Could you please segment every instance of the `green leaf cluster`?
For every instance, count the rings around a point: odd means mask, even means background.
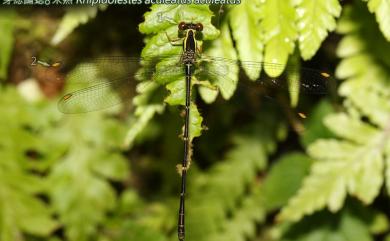
[[[388,56],[381,53],[390,51],[390,45],[382,36],[377,26],[362,4],[357,3],[353,6],[346,8],[343,16],[339,24],[338,31],[345,35],[339,45],[338,54],[342,59],[337,69],[336,73],[339,78],[345,79],[339,89],[339,94],[345,98],[343,104],[346,111],[328,115],[324,120],[325,126],[334,133],[337,138],[327,139],[320,139],[309,145],[308,152],[315,160],[310,173],[297,193],[282,210],[279,219],[298,220],[304,215],[326,207],[333,212],[337,212],[343,207],[348,194],[357,198],[367,205],[372,203],[378,196],[385,182],[388,192],[389,188],[388,148],[389,144],[388,130],[390,109],[389,102],[388,82],[390,74],[388,70]]]
[[[8,67],[12,52],[13,48],[14,40],[14,27],[15,23],[14,22],[16,13],[13,10],[9,9],[1,9],[0,12],[0,28],[2,33],[0,36],[0,79],[2,80],[6,79],[8,72]]]
[[[188,240],[243,240],[254,237],[256,233],[255,224],[264,220],[265,211],[264,206],[259,204],[262,202],[262,194],[260,190],[261,185],[255,182],[256,174],[266,168],[267,164],[267,155],[273,152],[275,148],[275,136],[276,130],[280,127],[269,121],[264,120],[253,123],[250,127],[232,135],[232,141],[233,146],[226,154],[221,162],[216,164],[205,174],[200,174],[195,178],[190,180],[192,184],[190,188],[190,193],[202,193],[202,195],[190,196],[188,202],[190,205],[188,213]],[[263,127],[267,127],[265,132]],[[233,213],[230,217],[228,213]]]
[[[185,84],[182,73],[165,70],[178,64],[182,47],[172,45],[167,39],[178,37],[177,22],[200,22],[205,26],[200,43],[207,55],[232,59],[274,62],[286,65],[288,61],[299,67],[299,57],[307,60],[315,56],[329,32],[336,29],[341,38],[336,51],[340,61],[336,69],[336,77],[341,80],[337,90],[340,99],[315,102],[308,98],[302,107],[295,98],[291,103],[307,109],[307,119],[299,120],[281,98],[273,102],[262,100],[251,91],[239,89],[240,70],[236,64],[231,64],[226,72],[203,77],[200,70],[195,72],[191,102],[190,127],[192,165],[187,177],[186,215],[186,240],[207,241],[281,240],[286,241],[348,241],[390,240],[388,204],[390,188],[390,86],[389,1],[385,0],[355,1],[346,3],[333,0],[279,0],[245,1],[241,5],[225,7],[226,15],[215,25],[214,12],[206,5],[153,5],[139,26],[140,32],[146,35],[141,57],[174,56],[170,58],[157,58],[155,63],[145,62],[137,74],[136,96],[131,105],[135,109],[131,115],[119,108],[81,115],[59,115],[53,99],[32,103],[24,99],[15,87],[8,84],[0,89],[0,240],[49,241],[119,241],[126,240],[149,241],[176,241],[179,176],[174,167],[182,158],[181,125],[183,121],[177,107],[185,104]],[[66,10],[59,29],[52,40],[55,45],[77,32],[72,31],[78,26],[99,17],[97,6]],[[0,56],[0,78],[5,78],[12,49],[14,27],[11,20],[15,15],[1,15]],[[257,79],[260,69],[243,69],[250,79]],[[79,65],[70,73],[67,83],[77,82]],[[85,82],[99,83],[99,73],[89,73]],[[304,133],[288,132],[287,123],[300,130]],[[273,77],[280,74],[265,66],[265,71]],[[206,68],[214,63],[205,61],[199,68]],[[152,73],[163,73],[151,79]],[[96,66],[91,69],[103,70]],[[331,48],[322,51],[331,52]]]
[[[1,88],[1,123],[0,132],[2,136],[0,146],[1,166],[0,170],[1,174],[0,210],[1,218],[0,226],[1,240],[24,240],[28,238],[26,234],[38,237],[49,237],[57,230],[62,229],[67,240],[88,240],[93,236],[98,236],[98,227],[107,219],[106,214],[117,206],[117,194],[111,185],[112,181],[119,182],[128,177],[129,166],[117,148],[123,136],[123,126],[119,125],[117,121],[108,118],[100,113],[78,117],[61,117],[56,110],[55,105],[44,103],[31,104],[21,98],[13,87]]]
[[[0,132],[2,136],[0,143],[0,181],[1,185],[0,200],[0,240],[17,240],[23,238],[24,233],[41,236],[47,236],[57,228],[59,224],[53,217],[48,205],[36,196],[46,193],[46,187],[45,179],[34,174],[33,171],[39,171],[41,165],[34,165],[35,159],[40,152],[44,145],[43,141],[36,137],[36,133],[47,127],[50,120],[53,116],[48,115],[46,121],[39,113],[39,109],[32,109],[27,106],[27,102],[19,98],[14,98],[17,94],[14,88],[1,88],[0,102],[1,112],[3,117],[0,121]],[[41,161],[47,163],[51,160],[46,158]]]
[[[313,1],[309,0],[289,1],[276,0],[274,1],[243,1],[241,5],[237,7],[233,7],[228,16],[232,28],[232,32],[236,45],[240,60],[263,61],[269,63],[277,63],[285,66],[289,55],[293,53],[297,41],[299,42],[300,56],[306,60],[312,58],[327,35],[327,31],[333,31],[336,26],[335,18],[339,16],[341,11],[341,7],[339,2],[335,0],[330,1],[320,0]],[[264,66],[266,73],[272,76],[277,76],[281,73],[276,71],[269,66]],[[247,74],[251,77],[255,76],[247,70]]]

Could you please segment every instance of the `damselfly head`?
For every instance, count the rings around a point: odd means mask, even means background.
[[[178,26],[178,28],[180,31],[184,31],[190,29],[201,32],[203,29],[203,25],[200,23],[195,24],[191,23],[180,22]]]

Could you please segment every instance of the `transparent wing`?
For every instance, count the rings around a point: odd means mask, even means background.
[[[81,68],[76,76],[79,78],[80,83],[85,82],[94,84],[94,85],[71,92],[63,96],[58,103],[58,109],[62,112],[67,114],[78,113],[83,113],[103,109],[116,105],[120,103],[130,101],[135,94],[135,86],[137,83],[134,79],[143,80],[153,80],[161,84],[168,82],[174,77],[179,78],[183,78],[184,74],[184,68],[178,63],[176,58],[164,59],[159,58],[159,63],[153,66],[147,67],[144,66],[135,73],[137,74],[124,74],[114,71],[112,75],[118,78],[113,79],[106,77],[102,77],[102,79],[98,79],[99,77],[94,74],[98,69],[89,66]],[[97,63],[106,63],[100,58]],[[110,62],[107,62],[106,66],[110,66]],[[87,81],[83,81],[83,78],[87,78]]]
[[[132,75],[141,68],[146,73],[152,74],[157,64],[161,62],[170,61],[176,61],[176,64],[180,62],[180,55],[164,55],[162,56],[134,57],[120,56],[113,56],[98,58],[87,60],[80,64],[69,74],[68,79],[69,84],[94,84],[98,82],[109,82],[114,79],[124,78],[127,76]]]
[[[198,81],[207,81],[213,85],[217,87],[224,99],[229,99],[234,93],[237,86],[238,66],[226,64],[224,62],[220,63],[212,62],[203,62],[197,65],[198,68],[195,71],[195,75]]]
[[[183,78],[184,74],[182,65],[180,62],[181,55],[167,55],[163,56],[137,57],[114,56],[94,59],[78,66],[70,75],[68,79],[71,83],[77,83],[94,84],[86,88],[69,93],[62,97],[58,104],[60,111],[64,113],[79,113],[92,111],[110,107],[119,103],[130,100],[135,94],[134,87],[136,83],[133,79],[142,80],[154,80],[160,84],[164,84],[175,79]],[[202,55],[200,67],[196,71],[202,75],[206,79],[211,79],[213,83],[218,82],[218,86],[226,91],[228,96],[233,94],[234,90],[231,86],[237,84],[234,75],[237,75],[239,67],[243,68],[252,80],[254,80],[263,86],[274,88],[280,88],[292,92],[299,91],[303,93],[316,94],[325,94],[328,90],[329,80],[330,76],[326,73],[316,70],[302,67],[298,73],[294,67],[289,66],[285,67],[281,65],[269,63],[246,61],[238,61],[230,59]],[[293,88],[288,84],[290,80],[298,80],[299,84],[297,88]],[[259,75],[263,67],[265,68],[273,75],[278,77],[271,77],[263,73]]]
[[[215,75],[216,74],[227,81],[231,82],[235,82],[229,75],[232,69],[239,67],[245,70],[250,79],[251,79],[263,86],[270,88],[277,88],[292,92],[298,92],[306,94],[326,94],[329,90],[330,82],[332,78],[328,73],[313,69],[302,67],[298,69],[294,66],[286,66],[278,64],[248,61],[238,61],[230,59],[208,56],[201,56],[208,66],[203,69],[208,72]],[[289,85],[295,81],[299,83],[296,87]],[[266,68],[268,73],[276,77],[269,76],[262,70]]]
[[[131,88],[131,82],[129,78],[124,78],[102,83],[69,93],[65,95],[59,100],[58,105],[58,109],[62,112],[68,114],[80,113],[93,111],[110,107],[130,99],[134,94],[134,88]]]

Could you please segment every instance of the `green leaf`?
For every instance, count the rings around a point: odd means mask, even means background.
[[[62,41],[76,28],[81,24],[85,24],[91,19],[95,18],[99,9],[102,10],[106,9],[107,6],[101,5],[102,6],[89,7],[85,7],[69,8],[63,18],[56,32],[51,41],[52,46],[53,45],[57,45]]]
[[[280,214],[280,219],[299,220],[304,214],[310,214],[327,206],[333,212],[338,211],[344,204],[345,199],[348,194],[353,195],[366,204],[371,204],[378,195],[384,182],[388,183],[388,167],[384,165],[388,157],[389,136],[390,88],[388,81],[390,73],[387,67],[389,57],[382,54],[388,50],[389,46],[383,48],[381,54],[379,48],[387,44],[376,27],[375,23],[361,3],[356,2],[352,9],[344,12],[341,22],[344,27],[343,31],[349,38],[353,37],[356,44],[347,51],[341,51],[343,59],[338,68],[337,72],[338,76],[348,78],[340,85],[339,92],[345,99],[344,103],[345,113],[331,114],[325,118],[325,124],[338,138],[319,140],[308,146],[309,153],[317,161],[313,164],[310,175],[305,179],[302,187]],[[349,22],[355,22],[354,26]]]
[[[327,31],[332,31],[336,28],[336,24],[335,17],[339,17],[341,11],[341,7],[339,1],[335,0],[298,0],[296,9],[298,18],[298,22],[297,24],[299,32],[299,46],[302,58],[306,60],[312,58],[319,48],[322,42],[327,36]]]
[[[24,234],[28,234],[43,237],[48,237],[59,225],[52,217],[51,211],[48,205],[38,195],[45,195],[45,179],[34,174],[35,168],[29,163],[40,162],[44,163],[49,161],[43,156],[32,157],[28,153],[40,153],[40,148],[44,139],[39,130],[43,127],[47,127],[53,119],[45,108],[32,108],[32,106],[21,98],[14,88],[10,87],[6,88],[0,88],[0,115],[3,116],[0,120],[0,134],[3,138],[0,139],[0,227],[0,240],[18,240],[26,238]]]
[[[159,95],[156,93],[158,86],[155,82],[141,82],[137,87],[137,92],[140,94],[134,98],[133,102],[137,107],[135,113],[136,118],[130,127],[126,135],[123,145],[124,148],[131,148],[137,136],[145,129],[147,125],[151,120],[157,113],[162,113],[166,107],[159,101],[157,102],[150,100],[154,97]]]
[[[386,215],[386,214],[378,212],[373,211],[369,213],[371,217],[370,229],[371,233],[376,234],[381,234],[389,230],[389,221]]]
[[[66,153],[53,167],[48,179],[50,183],[48,190],[53,207],[64,227],[65,234],[67,239],[80,241],[87,240],[97,233],[99,225],[103,223],[106,213],[114,208],[116,201],[115,191],[108,181],[113,180],[118,181],[126,179],[128,170],[127,163],[118,151],[113,151],[112,147],[120,145],[120,141],[123,137],[123,127],[113,120],[105,117],[100,113],[91,113],[87,115],[69,117],[64,120],[62,127],[68,131],[59,133],[54,130],[46,132],[46,140],[50,140],[54,146],[66,146]],[[117,135],[107,135],[110,133],[117,133]]]
[[[185,92],[186,87],[186,83],[184,79],[182,79],[169,83],[166,87],[170,92],[170,93],[164,101],[170,105],[185,105],[186,91]]]
[[[208,87],[203,86],[199,86],[198,88],[199,94],[203,100],[204,101],[208,104],[210,104],[214,102],[217,99],[219,91]]]
[[[390,55],[384,54],[383,53],[390,51],[390,47],[387,41],[381,33],[372,15],[368,12],[366,7],[358,0],[354,5],[345,7],[343,11],[343,17],[339,19],[339,24],[337,28],[337,32],[347,35],[342,40],[342,42],[348,40],[343,40],[353,38],[353,45],[346,46],[347,44],[340,45],[337,49],[337,52],[340,57],[345,57],[343,61],[349,60],[349,58],[368,56],[362,53],[369,53],[369,55],[389,66],[390,64]],[[343,54],[345,46],[349,48],[350,55]],[[366,68],[361,69],[356,67],[357,70],[365,70]],[[373,62],[372,57],[370,62]]]
[[[348,35],[344,37],[339,44],[339,46],[337,49],[337,55],[340,57],[344,57],[353,56],[353,55],[358,53],[364,49],[364,41],[361,41],[361,40],[358,36],[354,35]]]
[[[380,29],[387,40],[390,41],[390,18],[389,14],[390,10],[390,1],[388,0],[369,0],[368,4],[369,12],[374,13],[375,11],[376,19],[379,24]]]
[[[292,107],[296,107],[298,105],[300,92],[300,60],[297,51],[295,51],[292,56],[289,60],[289,62],[291,66],[287,74],[287,79],[290,98],[290,104]]]
[[[194,180],[190,181],[191,185],[189,189],[189,193],[200,193],[203,195],[191,195],[188,201],[191,204],[188,209],[187,221],[187,229],[192,231],[188,233],[187,240],[244,240],[248,237],[252,237],[255,233],[255,224],[264,218],[264,207],[261,205],[262,193],[257,184],[257,174],[259,170],[264,170],[267,164],[267,155],[275,150],[275,139],[277,124],[270,119],[266,118],[262,118],[247,126],[232,137],[233,147],[224,155],[224,160],[215,165],[205,174],[194,176]]]
[[[52,219],[48,206],[41,200],[35,196],[44,190],[31,191],[42,185],[43,181],[31,175],[23,173],[24,169],[14,170],[1,164],[1,181],[2,191],[0,197],[0,208],[1,206],[0,216],[1,220],[0,225],[0,236],[1,240],[14,240],[20,238],[21,232],[28,233],[39,236],[48,236],[58,227],[58,223]],[[15,160],[5,159],[1,154],[3,161],[11,162]]]
[[[340,137],[358,142],[354,143],[348,141],[326,140],[320,140],[315,142],[309,146],[309,152],[312,157],[318,160],[312,167],[311,173],[305,180],[302,187],[280,214],[280,219],[299,220],[305,214],[309,214],[326,206],[333,212],[338,211],[342,206],[347,193],[354,195],[367,204],[371,203],[379,193],[383,180],[384,163],[381,154],[381,149],[378,145],[383,137],[383,133],[377,131],[373,128],[344,114],[330,115],[326,120],[327,127],[331,129]]]
[[[265,52],[264,61],[268,63],[276,63],[285,66],[288,59],[288,55],[293,53],[295,44],[294,43],[298,35],[295,25],[296,15],[295,10],[292,4],[292,1],[279,0],[265,1],[262,3],[263,13],[262,21],[259,28],[264,32],[264,36]],[[276,70],[269,65],[264,67],[266,72],[270,77],[278,76],[282,73],[281,69]]]
[[[235,60],[237,60],[237,55],[233,45],[233,41],[230,35],[230,32],[228,24],[223,24],[221,28],[221,34],[219,38],[213,41],[210,47],[207,51],[207,55],[225,58]],[[209,76],[211,83],[215,84],[218,88],[221,94],[224,99],[230,99],[233,95],[236,89],[238,81],[239,68],[238,65],[230,65],[227,73],[223,75],[215,75]]]
[[[313,109],[308,115],[307,114],[308,118],[304,120],[305,130],[302,135],[300,140],[303,146],[307,147],[316,140],[322,138],[330,138],[334,136],[326,127],[323,122],[324,117],[332,112],[333,108],[329,102],[330,101],[322,101],[317,105]]]
[[[162,241],[166,241],[167,239],[162,233],[143,224],[132,220],[124,220],[118,219],[109,223],[106,228],[107,234],[103,234],[106,238],[102,240],[116,241],[131,240],[145,240]]]
[[[8,67],[12,52],[14,43],[14,35],[13,37],[14,26],[15,20],[16,20],[14,11],[10,9],[1,9],[0,12],[0,28],[2,33],[0,36],[0,79],[6,79],[7,77]]]
[[[208,176],[203,179],[200,175],[196,182],[195,188],[202,190],[202,196],[194,197],[189,200],[193,205],[189,206],[188,217],[188,226],[191,230],[188,236],[188,240],[201,240],[209,236],[214,237],[213,233],[218,234],[222,223],[225,219],[224,216],[226,211],[234,208],[236,202],[235,200],[241,196],[245,190],[245,186],[251,180],[253,180],[255,174],[259,167],[264,169],[265,163],[265,153],[260,141],[254,139],[250,140],[245,138],[241,138],[237,140],[237,146],[228,153],[225,161],[220,164],[215,166]],[[262,215],[263,211],[259,211],[256,215]],[[229,232],[237,232],[237,227]],[[196,190],[191,189],[193,194]],[[229,178],[235,175],[235,178]]]
[[[119,181],[126,179],[128,176],[128,170],[129,168],[127,164],[124,160],[120,153],[109,153],[101,152],[101,156],[100,157],[92,167],[94,171],[95,172],[103,177],[110,179],[110,180]]]
[[[373,239],[370,234],[367,226],[362,218],[351,210],[345,209],[338,215],[333,215],[323,212],[319,213],[305,219],[300,222],[289,227],[281,240],[284,241],[314,241],[318,240],[327,241],[347,241],[351,240],[368,241],[372,241]]]
[[[164,106],[160,105],[148,105],[150,106],[145,106],[138,109],[141,110],[136,112],[137,117],[136,119],[131,125],[126,135],[123,146],[128,149],[129,148],[131,148],[137,136],[145,129],[147,125],[154,116],[156,113],[160,113],[164,111]]]
[[[203,119],[199,112],[197,107],[196,105],[192,103],[190,107],[190,139],[192,142],[193,138],[198,137],[200,136],[203,129],[202,127],[202,123]]]
[[[294,194],[299,188],[304,177],[308,174],[311,162],[310,158],[303,154],[299,153],[290,153],[278,159],[272,167],[265,180],[262,190],[265,205],[268,210],[271,210],[279,208],[287,204],[288,199],[294,195]]]
[[[208,236],[206,240],[214,241],[239,240],[244,241],[251,237],[255,237],[256,233],[256,224],[264,221],[265,217],[265,211],[263,207],[259,203],[261,199],[261,192],[258,191],[260,187],[254,186],[257,190],[252,191],[251,195],[249,195],[242,200],[242,204],[234,211],[234,216],[230,218],[225,222],[224,222],[220,232]]]
[[[263,46],[262,32],[259,29],[259,21],[262,14],[261,9],[257,8],[256,1],[245,1],[240,4],[233,7],[229,13],[229,18],[232,31],[233,37],[236,43],[236,48],[238,52],[239,56],[241,60],[262,62]],[[260,74],[261,68],[255,69],[249,69],[244,67],[246,74],[252,79],[258,78]]]
[[[390,193],[390,149],[389,144],[386,149],[386,170],[385,174],[386,182],[387,192]]]
[[[142,205],[142,201],[135,190],[128,190],[130,189],[126,190],[121,194],[118,206],[118,211],[125,214],[129,213],[135,210],[140,206]]]

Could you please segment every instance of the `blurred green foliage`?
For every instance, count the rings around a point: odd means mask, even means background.
[[[324,119],[325,125],[340,139],[319,139],[307,148],[309,153],[319,161],[313,165],[312,172],[299,192],[283,210],[281,214],[284,218],[293,219],[300,219],[302,214],[309,213],[327,206],[334,212],[339,210],[342,206],[347,193],[357,197],[365,203],[370,205],[379,194],[382,186],[386,182],[389,191],[388,158],[388,132],[390,107],[388,103],[388,82],[390,74],[386,66],[388,55],[381,54],[390,51],[390,46],[382,36],[372,18],[370,18],[365,8],[361,3],[345,8],[345,13],[339,24],[339,31],[346,35],[339,45],[339,56],[343,58],[336,72],[340,78],[348,78],[341,85],[339,89],[340,96],[345,97],[344,104],[347,111],[328,115]],[[343,48],[347,41],[349,43],[347,47]],[[375,36],[375,39],[367,36]],[[361,66],[365,66],[362,72]],[[364,116],[368,120],[363,120]]]
[[[103,5],[99,6],[101,7],[91,7],[73,8],[69,8],[63,18],[60,24],[58,29],[55,34],[51,40],[52,45],[56,45],[58,44],[68,36],[78,25],[87,23],[88,21],[96,16],[99,9],[104,10],[105,10],[107,6]]]
[[[0,53],[0,80],[2,80],[6,79],[8,66],[13,48],[14,40],[13,32],[14,30],[15,13],[13,10],[7,9],[8,10],[1,9],[0,12],[0,28],[2,32],[2,36],[0,39],[1,52]]]
[[[336,91],[340,98],[322,98],[318,101],[304,97],[297,99],[293,95],[267,102],[250,88],[237,88],[245,75],[254,80],[261,74],[244,68],[242,75],[233,65],[227,74],[234,82],[225,81],[222,75],[212,77],[219,91],[195,84],[191,107],[192,164],[189,172],[186,228],[188,241],[220,241],[269,240],[297,241],[390,240],[389,218],[390,166],[390,41],[390,4],[388,0],[352,1],[343,3],[333,0],[304,0],[290,1],[278,0],[246,1],[236,6],[224,6],[225,14],[218,17],[218,6],[154,5],[144,15],[145,21],[138,26],[144,37],[145,47],[137,52],[143,56],[180,53],[182,47],[170,45],[165,34],[176,37],[178,21],[203,22],[203,49],[208,55],[243,60],[277,62],[285,65],[298,59],[313,59],[325,66],[336,66],[336,77],[342,80]],[[118,39],[126,32],[110,32],[112,26],[99,36],[91,36],[90,31],[104,16],[117,13],[113,6],[56,9],[43,23],[37,15],[28,21],[26,11],[0,10],[0,77],[3,81],[0,90],[0,241],[90,241],[120,241],[124,240],[153,241],[176,240],[179,176],[174,168],[182,156],[181,129],[182,121],[177,107],[184,104],[184,81],[173,75],[156,80],[140,79],[135,88],[138,94],[132,101],[133,112],[120,108],[78,115],[63,115],[58,112],[54,98],[34,100],[22,90],[25,83],[34,83],[46,92],[39,71],[30,67],[29,71],[17,69],[23,59],[18,55],[23,47],[17,40],[22,37],[46,57],[58,54],[74,63],[63,73],[51,73],[52,77],[68,73],[65,91],[72,83],[72,75],[84,60],[72,59],[76,54],[68,47],[78,39],[100,41]],[[302,107],[308,118],[301,120],[295,115]],[[108,52],[96,49],[86,53],[98,56]],[[125,47],[133,47],[133,38],[126,38]],[[53,91],[59,97],[63,87],[57,86]],[[37,80],[14,79],[24,71],[24,77]],[[157,21],[161,15],[174,21]],[[155,67],[162,69],[169,63],[161,62]],[[116,46],[112,54],[124,53]],[[138,27],[128,22],[129,29]],[[328,33],[335,30],[331,37],[326,39]],[[265,72],[275,73],[265,67]],[[40,90],[29,87],[31,92]]]

